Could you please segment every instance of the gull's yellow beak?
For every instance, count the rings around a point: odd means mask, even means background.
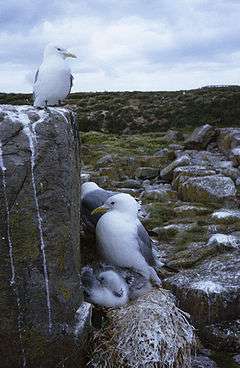
[[[98,207],[91,212],[91,215],[102,214],[106,213],[108,210],[109,209],[103,206],[99,206],[101,207]]]
[[[77,58],[77,56],[67,51],[65,53],[64,51],[64,55],[67,59],[67,57],[73,58]]]

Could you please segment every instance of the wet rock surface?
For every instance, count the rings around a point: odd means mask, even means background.
[[[238,189],[239,168],[234,162],[231,154],[232,144],[237,148],[238,139],[227,141],[226,148],[222,142],[225,128],[214,129],[209,128],[211,138],[206,145],[184,146],[188,135],[191,139],[191,132],[186,133],[180,129],[180,135],[170,133],[171,140],[166,139],[166,134],[146,134],[121,137],[116,141],[114,136],[95,132],[83,134],[83,145],[90,151],[93,147],[97,159],[107,154],[116,154],[114,162],[107,166],[108,174],[103,185],[105,189],[121,188],[134,190],[134,196],[140,198],[148,213],[144,221],[145,225],[155,241],[154,250],[157,260],[167,265],[159,268],[159,272],[163,280],[164,287],[169,289],[175,294],[179,306],[190,314],[192,322],[203,345],[208,346],[214,351],[219,343],[219,349],[227,354],[238,353],[238,341],[236,332],[238,328],[240,297],[240,252],[239,195]],[[84,170],[91,174],[91,179],[102,185],[101,171],[97,169],[91,155],[86,154]],[[151,167],[160,171],[153,177],[136,177],[139,168]],[[194,362],[199,366],[229,368],[229,363],[218,364],[216,357],[217,365],[205,359]],[[154,154],[160,161],[151,160]],[[227,361],[233,363],[232,356]],[[229,128],[230,132],[239,130]],[[215,360],[214,356],[208,359]],[[128,163],[125,167],[123,162]]]
[[[36,110],[28,106],[1,106],[0,129],[1,152],[0,157],[0,275],[1,280],[0,301],[1,322],[0,327],[1,367],[22,367],[26,361],[26,367],[56,367],[65,360],[69,366],[81,356],[74,339],[75,313],[81,303],[81,294],[79,290],[79,212],[79,192],[80,150],[77,129],[73,115],[67,110],[63,109]]]

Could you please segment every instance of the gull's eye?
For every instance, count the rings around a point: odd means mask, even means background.
[[[111,205],[114,205],[115,204],[114,200],[112,203],[111,201]]]
[[[61,48],[57,48],[58,51],[61,51]]]

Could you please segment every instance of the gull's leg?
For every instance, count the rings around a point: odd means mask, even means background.
[[[45,100],[45,107],[44,108],[47,113],[48,111],[49,116],[52,117],[53,117],[53,115],[49,107],[48,106],[48,100]]]
[[[44,107],[47,112],[48,110],[48,103],[47,105],[48,101],[46,99],[45,102],[45,106]]]

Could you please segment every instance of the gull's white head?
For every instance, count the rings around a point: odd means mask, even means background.
[[[68,50],[60,46],[49,43],[45,48],[44,53],[44,58],[54,56],[60,57],[63,59],[65,59],[69,57],[74,58],[76,58],[76,56],[68,51]]]
[[[132,216],[136,218],[138,217],[139,211],[140,209],[141,211],[141,205],[129,194],[124,193],[120,193],[120,194],[115,195],[112,197],[108,198],[104,205],[95,209],[92,213],[92,214],[109,212],[110,211],[114,211],[114,210],[126,215]]]
[[[81,198],[82,198],[87,194],[98,189],[100,189],[100,187],[94,182],[86,182],[81,185]]]

